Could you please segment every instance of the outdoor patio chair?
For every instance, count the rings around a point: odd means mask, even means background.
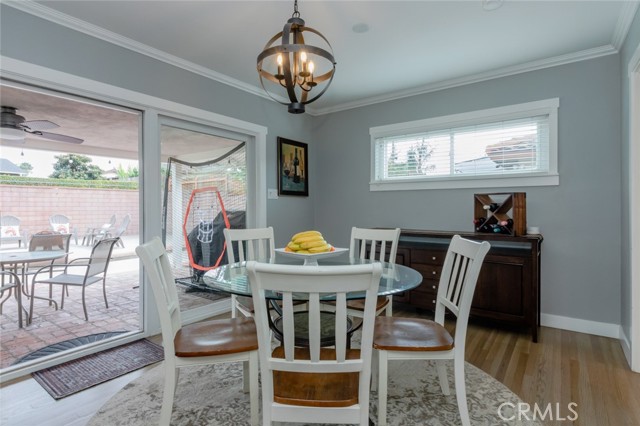
[[[113,248],[118,239],[114,238],[109,239],[104,239],[95,244],[89,258],[77,258],[63,265],[56,265],[52,264],[41,268],[34,274],[31,284],[31,289],[30,293],[31,297],[29,315],[29,323],[32,320],[35,294],[35,288],[36,284],[60,285],[64,287],[72,286],[82,288],[82,300],[85,319],[88,321],[88,317],[85,297],[86,287],[102,281],[104,301],[107,309],[108,305],[106,294],[106,279],[107,271],[110,261]],[[60,267],[64,268],[62,273],[51,277],[50,271]],[[60,309],[64,308],[65,293],[63,290]],[[84,269],[84,273],[80,274],[71,272],[80,269]],[[50,300],[54,303],[56,310],[58,309],[57,302]],[[48,277],[40,277],[45,275]]]
[[[0,218],[0,245],[9,242],[17,242],[19,247],[23,247],[22,246],[23,241],[26,245],[27,240],[25,231],[20,229],[20,220],[18,217],[10,215],[5,215]]]
[[[131,218],[130,214],[127,214],[122,221],[115,231],[108,231],[101,233],[95,237],[95,241],[99,241],[105,238],[118,238],[118,243],[116,244],[123,248],[124,248],[124,244],[121,238],[127,230],[130,223]]]
[[[84,237],[83,235],[82,245],[93,245],[97,236],[99,235],[103,235],[109,232],[113,231],[116,223],[116,216],[117,215],[113,214],[108,222],[100,226],[92,227],[87,228]]]
[[[29,242],[29,252],[40,251],[54,251],[61,250],[69,254],[71,234],[62,234],[52,231],[40,231],[32,236]],[[64,270],[64,266],[68,261],[68,255],[51,261],[39,262],[32,262],[23,271],[24,284],[28,289],[28,282],[29,276],[33,275],[43,267],[51,265],[58,265],[57,268],[49,268],[49,276],[52,277],[54,272],[60,272]],[[52,284],[49,287],[49,305],[51,305],[52,293]],[[65,287],[67,297],[68,295],[68,288]],[[45,298],[36,297],[44,300]]]
[[[180,368],[192,366],[231,362],[248,362],[248,368],[245,372],[245,391],[249,391],[250,411],[250,426],[257,426],[259,422],[258,413],[259,388],[258,381],[258,343],[255,324],[252,318],[235,318],[204,321],[183,326],[175,281],[167,252],[160,239],[156,237],[152,241],[137,247],[136,252],[144,264],[146,275],[151,286],[160,320],[164,352],[164,390],[159,425],[169,426],[173,407],[174,398]],[[215,388],[215,379],[211,380],[211,387]]]
[[[64,215],[60,214],[54,214],[49,217],[50,225],[53,231],[63,234],[71,234],[74,238],[76,246],[78,243],[77,228],[72,228],[70,222],[70,218]]]
[[[2,314],[2,306],[14,293],[17,304],[18,316],[18,324],[20,329],[23,326],[21,290],[21,283],[19,277],[13,272],[1,270],[0,273],[0,299],[5,292],[8,291],[7,297],[0,301],[0,314]]]

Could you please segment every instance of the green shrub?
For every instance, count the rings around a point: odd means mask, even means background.
[[[123,181],[101,180],[89,180],[61,179],[43,178],[20,176],[0,175],[0,184],[9,185],[38,186],[61,187],[97,188],[108,189],[138,190],[138,181]]]

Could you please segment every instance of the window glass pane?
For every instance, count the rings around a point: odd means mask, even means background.
[[[438,181],[475,178],[496,177],[541,176],[555,171],[550,170],[550,156],[556,154],[550,151],[550,117],[557,112],[557,99],[514,106],[515,111],[509,111],[510,107],[500,108],[500,113],[492,114],[495,110],[488,110],[437,119],[407,123],[407,128],[417,129],[423,127],[423,131],[402,134],[402,125],[388,126],[398,130],[396,135],[388,135],[394,131],[383,130],[387,135],[375,138],[375,133],[379,128],[371,129],[374,140],[373,178],[375,183],[396,182]],[[530,114],[525,108],[531,104]],[[450,118],[449,126],[445,121]]]

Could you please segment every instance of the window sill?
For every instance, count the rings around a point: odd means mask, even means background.
[[[476,177],[469,179],[453,179],[431,180],[427,181],[421,180],[406,180],[391,182],[370,182],[370,191],[391,191],[414,190],[451,189],[474,188],[480,189],[499,188],[514,188],[540,186],[555,186],[559,185],[559,175],[555,174],[553,175],[520,177],[516,176],[506,177],[497,177],[480,179]]]

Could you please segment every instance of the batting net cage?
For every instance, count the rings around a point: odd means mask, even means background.
[[[203,159],[197,162],[187,161],[179,156],[170,157],[163,172],[165,175],[162,218],[162,237],[170,255],[177,283],[187,286],[193,290],[206,290],[202,283],[202,278],[206,271],[227,263],[226,246],[223,233],[224,228],[246,229],[246,148],[244,142],[227,152],[215,158]]]

